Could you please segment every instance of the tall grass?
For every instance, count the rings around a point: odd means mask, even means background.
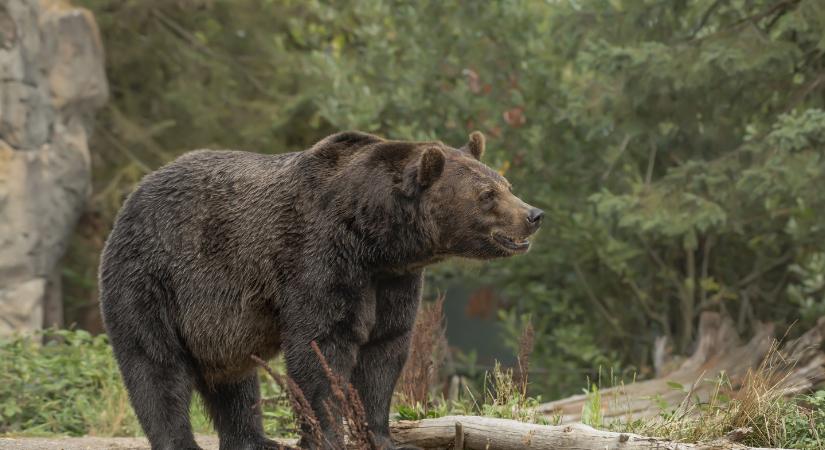
[[[825,450],[825,392],[821,391],[813,395],[789,399],[786,395],[786,364],[775,346],[758,368],[750,369],[735,389],[728,375],[722,374],[714,379],[697,381],[697,383],[712,383],[712,391],[707,401],[700,401],[692,395],[694,389],[688,390],[682,402],[674,408],[664,409],[655,417],[648,419],[626,420],[605,425],[614,431],[633,432],[638,434],[685,442],[705,442],[720,439],[733,440],[752,447],[774,447]],[[598,389],[594,387],[589,397],[589,409],[599,409]]]
[[[411,338],[409,356],[396,387],[396,392],[400,403],[422,411],[426,411],[428,403],[438,382],[439,373],[447,352],[447,344],[443,309],[444,299],[443,294],[433,302],[425,302],[421,306],[415,322]]]

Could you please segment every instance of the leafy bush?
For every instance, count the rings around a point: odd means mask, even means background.
[[[0,340],[0,433],[37,435],[42,434],[94,435],[103,436],[136,436],[142,432],[130,404],[106,335],[93,336],[84,330],[46,331],[41,335]],[[288,400],[276,385],[262,378],[263,415],[266,433],[277,436],[293,436],[296,430]],[[194,430],[198,432],[212,432],[212,426],[205,414],[200,400],[197,396],[190,413]]]
[[[83,330],[71,331],[50,331],[43,336],[23,337],[0,341],[0,432],[36,434],[63,433],[73,435],[136,435],[141,430],[132,411],[106,336],[93,336]],[[40,339],[46,336],[47,342],[41,346]]]

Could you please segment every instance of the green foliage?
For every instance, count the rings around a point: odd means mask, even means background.
[[[787,292],[790,301],[798,307],[801,319],[808,324],[825,315],[825,253],[813,253],[799,264],[791,265],[789,269],[797,279],[796,283],[789,285]]]
[[[106,335],[93,336],[82,330],[52,330],[39,335],[0,340],[0,433],[35,435],[63,434],[77,436],[85,435],[110,436],[134,436],[142,433],[130,404]],[[293,436],[297,430],[287,398],[274,383],[262,382],[262,390],[265,431],[272,436]],[[212,426],[205,414],[201,401],[198,397],[190,411],[193,427],[197,432],[212,432]]]
[[[587,396],[582,409],[581,420],[582,423],[594,427],[599,428],[603,426],[602,402],[599,387],[595,384],[591,384],[590,388],[584,390],[585,395]]]
[[[516,310],[505,315],[512,320],[524,311],[546,320],[536,322],[540,335],[535,362],[558,369],[550,381],[570,385],[566,364],[595,368],[600,365],[651,374],[650,347],[655,336],[667,335],[680,353],[689,351],[697,317],[706,310],[725,312],[738,320],[739,331],[746,334],[755,320],[774,320],[786,325],[802,319],[792,332],[804,331],[825,311],[820,268],[825,237],[825,199],[820,192],[825,180],[822,70],[825,65],[825,5],[816,1],[642,2],[594,0],[554,4],[550,16],[553,58],[561,65],[556,121],[568,128],[562,132],[555,126],[542,128],[548,144],[530,151],[549,162],[555,175],[567,181],[555,192],[544,191],[535,184],[553,184],[541,176],[521,178],[514,185],[525,185],[551,212],[552,231],[539,239],[532,254],[499,273]],[[527,108],[528,117],[544,117],[546,107]],[[557,339],[566,332],[576,337],[576,341]]]
[[[532,379],[536,390],[548,396],[570,393],[601,366],[621,375],[652,373],[650,351],[654,338],[667,335],[681,353],[689,350],[697,317],[709,309],[733,315],[744,334],[759,319],[788,324],[802,318],[795,330],[802,330],[825,311],[821,273],[825,242],[825,198],[819,192],[825,183],[825,77],[825,4],[815,0],[681,0],[533,2],[528,0],[473,2],[347,0],[343,2],[275,0],[77,0],[95,11],[105,43],[113,100],[101,116],[92,141],[96,192],[87,219],[68,256],[65,283],[72,298],[71,313],[94,301],[95,254],[123,197],[143,174],[190,148],[221,146],[273,153],[300,149],[333,130],[356,128],[404,139],[436,138],[458,146],[470,131],[478,128],[488,135],[487,163],[507,174],[521,197],[548,212],[548,222],[528,256],[497,262],[474,274],[497,286],[504,305],[503,327],[510,343],[516,343],[522,314],[531,313],[537,334],[533,363],[549,373]]]
[[[426,406],[419,403],[410,404],[400,397],[394,405],[395,419],[402,420],[416,420],[441,417],[449,415],[475,415],[516,420],[529,423],[550,424],[549,420],[536,411],[541,402],[541,396],[533,397],[523,395],[526,390],[524,386],[520,386],[515,377],[512,369],[505,369],[497,361],[493,370],[485,373],[481,389],[476,389],[467,384],[463,384],[463,391],[457,392],[455,399],[447,400],[442,396],[430,398]]]
[[[786,416],[784,421],[787,435],[785,447],[789,448],[825,450],[825,391],[817,391],[814,395],[804,396],[798,399],[799,406]]]
[[[400,420],[419,420],[429,418],[437,418],[455,414],[464,414],[465,412],[463,403],[451,403],[441,400],[433,401],[431,405],[425,406],[419,403],[413,405],[407,404],[399,404],[395,405],[395,419]]]
[[[40,336],[0,341],[0,432],[9,433],[45,434],[56,433],[75,435],[133,435],[139,433],[139,426],[132,411],[115,362],[105,336],[92,336],[83,330],[73,331],[62,330],[46,333],[48,342],[42,346],[39,341]]]
[[[547,419],[535,411],[541,402],[541,396],[533,397],[524,395],[526,388],[519,385],[514,376],[513,369],[505,369],[497,361],[492,371],[486,375],[484,386],[484,401],[480,409],[482,416],[510,419],[524,422],[546,424],[548,423]]]

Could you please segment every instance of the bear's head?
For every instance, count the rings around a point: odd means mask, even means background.
[[[390,265],[399,264],[406,267],[417,267],[453,256],[481,259],[505,257],[527,252],[530,246],[529,238],[539,229],[544,213],[514,195],[510,183],[501,175],[481,162],[485,147],[485,137],[479,132],[472,133],[467,143],[459,149],[437,142],[392,141],[361,132],[349,131],[329,136],[315,145],[309,152],[312,168],[308,171],[313,189],[318,195],[323,222],[331,225],[334,232],[346,237],[347,245],[355,241],[369,246],[355,252]]]
[[[436,254],[481,259],[505,257],[527,252],[530,247],[529,238],[541,227],[544,211],[526,203],[514,194],[510,183],[501,174],[482,163],[481,158],[485,149],[485,138],[481,132],[472,132],[468,143],[458,149],[448,147],[440,143],[420,143],[418,157],[408,164],[408,183],[413,185],[425,211],[434,223]]]

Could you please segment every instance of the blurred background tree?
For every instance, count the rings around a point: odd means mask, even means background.
[[[653,340],[664,336],[677,354],[691,351],[698,314],[711,309],[733,316],[745,336],[759,320],[808,324],[825,313],[825,110],[825,4],[816,0],[609,0],[449,2],[432,1],[154,0],[75,0],[95,13],[105,42],[112,100],[99,119],[92,144],[96,192],[64,262],[68,322],[99,331],[95,286],[97,256],[119,205],[142,175],[192,148],[232,148],[271,153],[299,150],[337,129],[359,129],[401,139],[439,139],[459,147],[473,129],[489,136],[487,163],[509,176],[521,197],[549,212],[548,221],[529,255],[480,267],[451,264],[432,271],[430,287],[463,284],[494,287],[503,338],[515,346],[524,321],[531,320],[536,330],[533,387],[547,398],[574,391],[602,368],[621,374],[651,375]]]

